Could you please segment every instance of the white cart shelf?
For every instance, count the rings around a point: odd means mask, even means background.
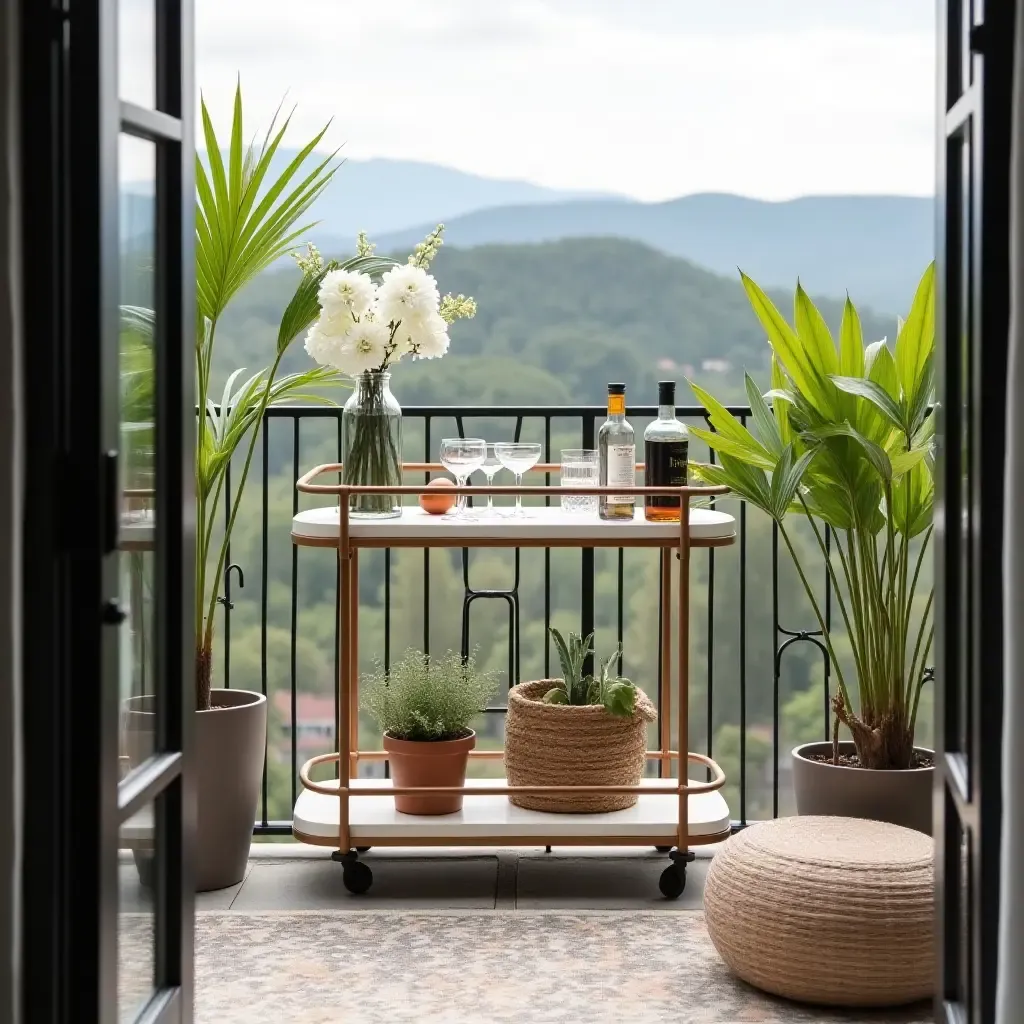
[[[504,796],[467,796],[462,811],[442,816],[420,816],[398,813],[390,796],[363,797],[352,801],[349,826],[353,842],[358,846],[411,845],[521,845],[529,839],[536,845],[549,845],[551,835],[558,835],[560,844],[599,844],[612,840],[621,845],[675,845],[678,809],[674,779],[645,780],[650,791],[641,795],[634,807],[608,813],[566,814],[529,810],[515,806]],[[305,790],[298,796],[293,815],[293,832],[306,843],[335,846],[339,832],[339,798]],[[730,829],[729,808],[719,792],[692,795],[689,802],[689,833],[691,838],[720,837]],[[503,780],[467,779],[467,791],[492,785]],[[387,783],[382,780],[357,779],[350,782],[354,790]]]
[[[388,488],[313,483],[318,476],[340,472],[339,464],[316,467],[297,482],[299,492],[329,496],[332,504],[296,514],[291,525],[295,545],[335,548],[339,562],[339,751],[309,759],[299,772],[303,787],[293,811],[293,834],[304,843],[334,847],[334,857],[344,865],[346,886],[355,893],[367,890],[373,877],[357,853],[371,846],[492,845],[518,846],[561,845],[653,846],[670,853],[672,861],[662,877],[662,892],[671,897],[681,894],[691,846],[720,841],[729,835],[730,814],[720,791],[726,777],[708,756],[683,751],[688,724],[689,568],[691,548],[728,546],[735,541],[735,518],[715,509],[689,508],[690,497],[724,494],[725,487],[633,488],[638,507],[632,521],[604,522],[595,515],[566,514],[558,507],[526,507],[524,515],[472,518],[429,514],[412,504],[392,519],[361,519],[348,514],[349,497],[358,493],[398,493],[413,501],[427,486]],[[502,779],[466,779],[464,808],[453,815],[411,816],[395,810],[388,780],[358,778],[359,762],[385,760],[383,752],[358,750],[358,557],[360,549],[511,547],[643,548],[660,550],[662,562],[661,641],[658,748],[647,752],[648,760],[661,763],[663,778],[643,780],[634,807],[610,813],[576,814],[530,811],[513,805],[507,795],[515,790]],[[642,508],[644,494],[679,495],[683,508],[682,521],[655,523],[645,520]],[[560,487],[454,487],[445,494],[557,496],[566,492]],[[680,763],[710,769],[713,781],[679,780]],[[317,783],[309,777],[313,766],[336,763],[339,778]],[[501,751],[472,751],[471,760],[500,760]],[[676,636],[677,682],[672,686],[672,634]],[[578,494],[621,493],[604,487],[578,490]],[[677,710],[676,743],[671,725],[673,705]],[[419,471],[441,468],[418,464],[405,469]],[[677,618],[673,619],[673,574],[675,578]],[[603,787],[575,787],[576,792],[599,790]],[[539,471],[557,471],[558,467],[538,466]]]
[[[468,519],[429,514],[419,508],[405,507],[400,517],[381,521],[351,520],[349,530],[353,543],[360,547],[441,546],[486,546],[601,547],[678,545],[679,523],[651,523],[645,519],[642,510],[636,509],[633,521],[606,522],[593,515],[566,514],[556,507],[526,508],[522,517],[502,517]],[[294,543],[311,546],[338,546],[340,508],[334,506],[301,511],[293,518],[292,535]],[[699,508],[690,510],[690,544],[705,546],[732,543],[735,537],[735,521],[733,517],[717,510]]]

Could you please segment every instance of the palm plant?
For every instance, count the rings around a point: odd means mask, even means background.
[[[718,455],[717,465],[694,465],[695,476],[704,482],[727,485],[741,498],[767,513],[776,523],[809,598],[837,676],[837,691],[832,697],[834,761],[838,759],[839,723],[849,728],[862,766],[879,769],[906,769],[912,764],[916,721],[933,635],[931,588],[921,608],[915,598],[931,535],[934,488],[932,452],[933,418],[929,415],[933,386],[934,314],[934,268],[931,264],[922,277],[907,319],[900,324],[893,354],[884,340],[864,346],[858,313],[847,297],[837,347],[821,315],[798,283],[792,327],[753,280],[741,274],[744,288],[772,347],[772,389],[763,397],[747,375],[746,388],[752,412],[752,432],[702,388],[690,385],[708,412],[713,430],[693,429]],[[859,699],[856,705],[817,600],[793,544],[787,521],[790,514],[802,516],[810,525],[823,556],[850,644]],[[834,554],[830,554],[823,538],[822,521],[835,532]]]
[[[275,115],[260,146],[243,144],[242,94],[237,88],[226,162],[204,100],[200,108],[206,147],[206,164],[196,156],[197,203],[196,227],[197,320],[195,338],[195,371],[199,414],[195,453],[197,543],[196,547],[195,672],[197,709],[209,709],[215,615],[226,564],[227,550],[266,409],[277,402],[301,400],[328,402],[315,388],[344,383],[337,371],[325,366],[278,376],[280,365],[294,339],[307,330],[319,314],[318,289],[324,275],[340,264],[323,262],[311,248],[311,258],[300,262],[302,277],[281,318],[271,364],[238,383],[245,371],[232,372],[214,402],[212,383],[217,328],[232,298],[261,271],[294,249],[298,241],[314,224],[296,225],[331,181],[338,167],[333,154],[307,163],[327,131],[327,125],[300,150],[276,179],[269,178],[270,165],[288,128],[290,116],[279,126]],[[216,543],[219,502],[232,458],[244,443],[244,458],[226,523]],[[339,266],[377,275],[395,264],[392,260],[362,254]]]

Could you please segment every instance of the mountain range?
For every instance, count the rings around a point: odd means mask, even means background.
[[[933,255],[934,205],[932,199],[901,196],[817,196],[772,203],[728,194],[698,194],[660,203],[645,203],[612,198],[497,207],[474,212],[446,221],[445,243],[461,248],[493,244],[531,244],[580,237],[614,237],[638,241],[667,254],[680,257],[714,272],[732,276],[739,267],[765,285],[792,288],[798,278],[814,294],[840,296],[849,293],[856,303],[891,312],[906,312],[921,274]],[[379,238],[380,251],[405,251],[424,235],[430,225],[426,221],[415,227]]]
[[[582,237],[612,237],[636,241],[729,277],[740,267],[764,285],[791,289],[798,277],[814,294],[840,296],[849,293],[856,303],[892,313],[904,312],[934,247],[934,201],[927,197],[850,195],[812,196],[774,202],[721,193],[694,194],[662,202],[643,202],[622,196],[558,190],[518,180],[488,178],[439,165],[401,160],[346,160],[338,170],[334,181],[308,213],[318,224],[309,234],[327,255],[351,253],[357,231],[366,230],[381,252],[406,252],[440,221],[446,223],[446,244],[463,249],[487,245],[532,244]],[[140,223],[133,199],[152,191],[141,185],[130,185],[122,194],[123,220]],[[295,155],[294,151],[278,151],[269,173],[277,175]]]

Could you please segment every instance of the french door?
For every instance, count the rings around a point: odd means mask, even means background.
[[[935,1021],[991,1024],[995,1014],[1000,865],[1002,689],[1002,554],[1006,363],[1009,321],[1009,181],[1015,0],[944,0],[939,4],[938,223],[936,540],[936,651],[937,763],[935,799],[936,875],[939,941]]]
[[[21,0],[21,109],[25,239],[22,258],[26,310],[27,456],[24,593],[25,746],[32,764],[25,801],[24,928],[24,1018],[49,1024],[192,1021],[193,900],[190,863],[193,804],[189,746],[193,708],[192,567],[194,265],[192,0]]]

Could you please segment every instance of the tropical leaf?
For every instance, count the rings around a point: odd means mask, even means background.
[[[931,525],[933,518],[934,494],[934,481],[933,474],[922,460],[893,488],[892,499],[892,509],[893,523],[897,532],[910,539],[922,533]]]
[[[739,497],[749,502],[769,515],[774,517],[769,484],[764,472],[726,454],[720,454],[720,464],[690,463],[689,469],[695,480],[705,484],[726,486]]]
[[[878,385],[893,402],[899,405],[901,396],[894,361],[884,339],[867,346],[865,353],[865,369],[868,380]],[[858,409],[857,424],[858,428],[864,436],[881,445],[892,429],[891,421],[876,407],[862,403]]]
[[[835,413],[834,389],[817,367],[798,334],[791,328],[768,297],[756,283],[741,271],[741,279],[751,305],[766,332],[769,342],[782,367],[809,402],[820,413],[827,416]]]
[[[749,374],[745,374],[744,378],[746,391],[751,409],[754,423],[758,437],[764,446],[776,459],[782,454],[784,447],[780,432],[779,424],[767,403],[762,396]]]
[[[933,396],[934,378],[934,352],[928,355],[920,378],[918,390],[912,400],[905,399],[907,424],[912,435],[918,431],[928,415]]]
[[[914,405],[917,401],[919,392],[926,383],[925,376],[934,348],[935,317],[934,310],[935,288],[935,263],[931,262],[925,271],[918,285],[909,314],[899,330],[895,347],[895,364],[897,379],[909,405]]]
[[[800,457],[795,457],[793,444],[786,446],[779,461],[772,474],[770,495],[774,519],[782,521],[792,504],[806,470],[816,454],[815,450],[806,451]]]
[[[851,395],[866,399],[887,419],[892,426],[902,429],[905,427],[903,413],[899,403],[894,400],[882,386],[874,381],[860,377],[833,376],[832,380],[841,391]]]
[[[849,377],[862,377],[865,371],[865,358],[862,328],[859,315],[848,295],[844,305],[840,331],[840,343],[839,374]]]
[[[913,469],[927,457],[928,448],[913,448],[894,455],[889,455],[893,478],[896,481],[906,473]]]
[[[839,437],[851,438],[861,448],[875,470],[886,484],[891,482],[893,473],[891,463],[888,455],[882,447],[865,437],[849,423],[838,423],[818,428],[809,434],[816,440],[822,440]]]
[[[771,362],[771,391],[765,397],[772,397],[772,408],[777,425],[780,440],[783,445],[790,443],[793,437],[793,433],[790,428],[788,406],[789,398],[788,391],[781,403],[775,399],[785,390],[786,380],[778,360],[773,352]]]
[[[690,426],[689,431],[690,435],[704,441],[708,446],[720,455],[725,454],[763,470],[771,470],[776,460],[772,457],[758,444],[756,448],[709,430]]]
[[[714,433],[696,428],[690,431],[703,439],[715,450],[725,450],[739,458],[743,458],[752,463],[769,469],[776,459],[769,450],[751,434],[749,430],[719,402],[705,390],[691,381],[688,381],[692,391],[707,411],[709,421],[714,429]]]
[[[794,321],[798,337],[802,342],[816,376],[822,380],[833,374],[840,373],[839,361],[834,343],[827,325],[814,304],[798,281],[796,288],[794,303]]]

